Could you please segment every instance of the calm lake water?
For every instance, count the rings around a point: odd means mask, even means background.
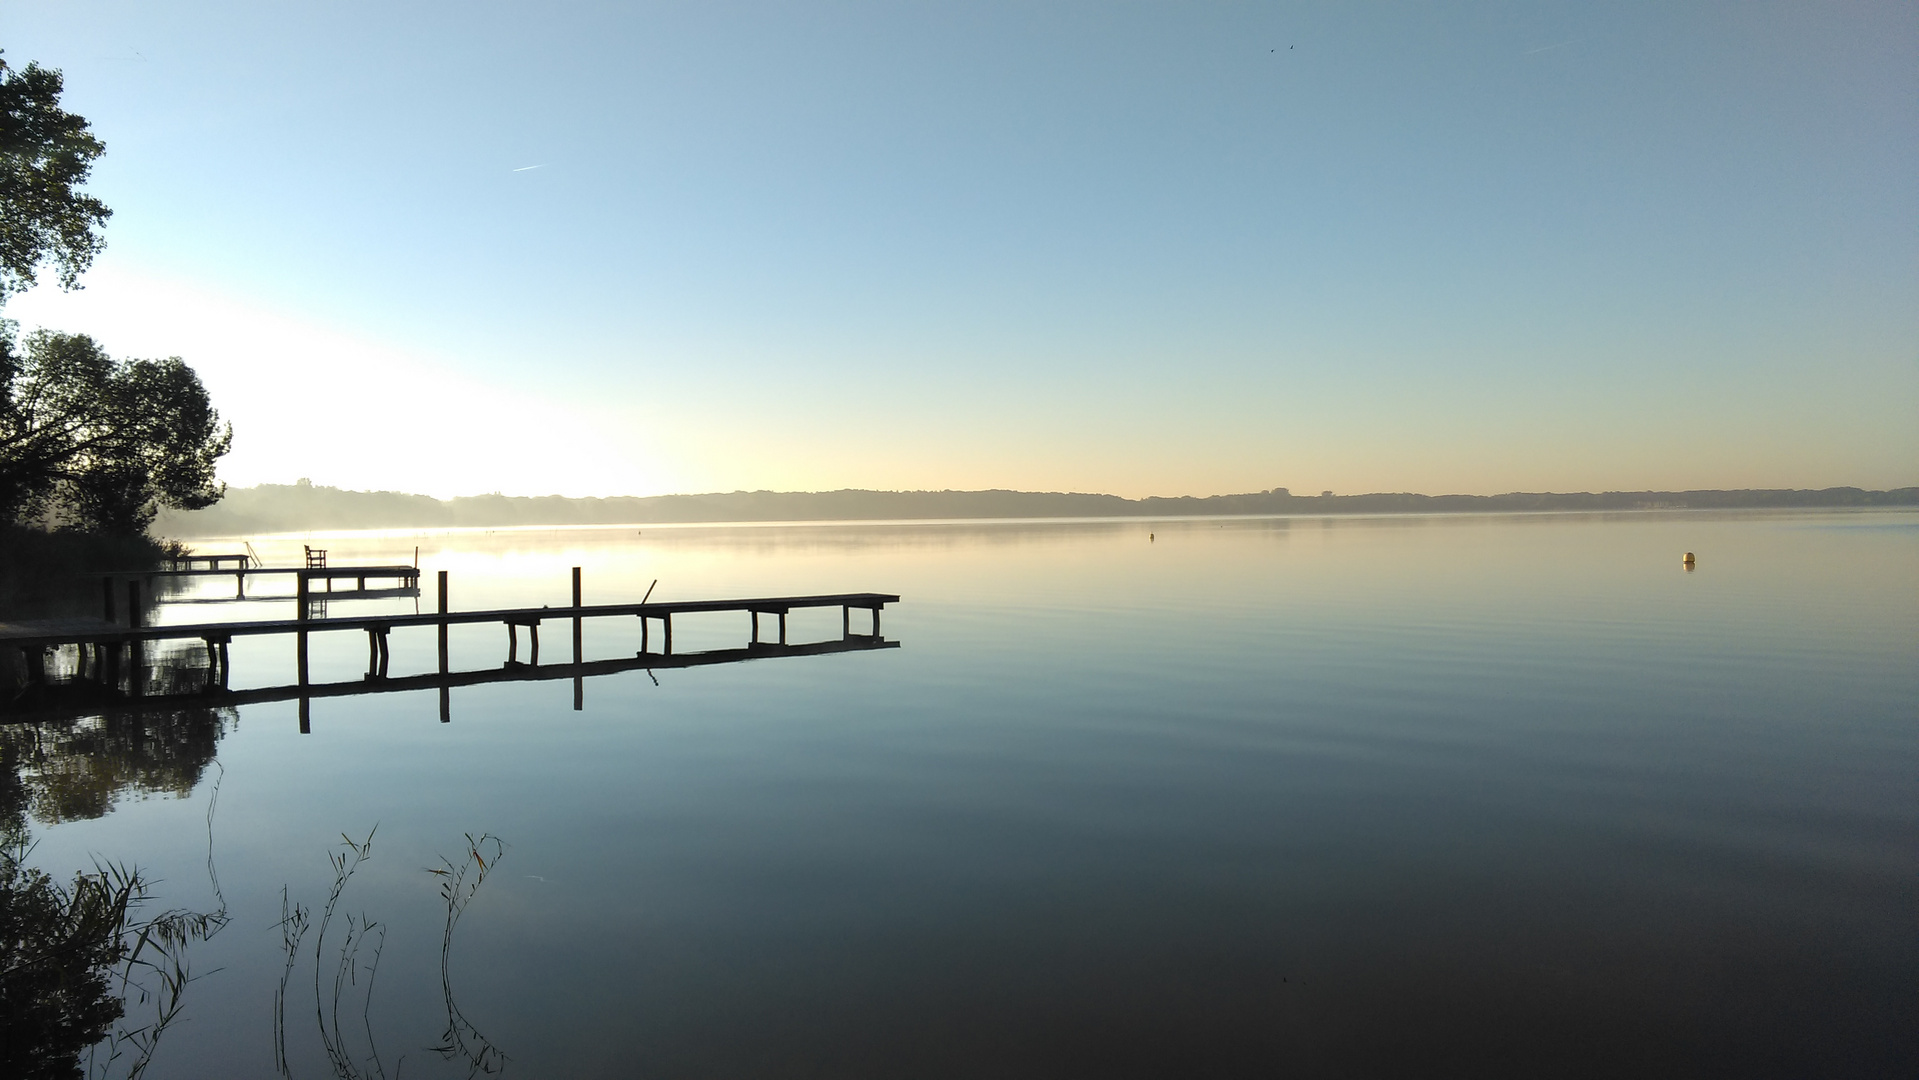
[[[495,1047],[512,1077],[1534,1075],[1915,1076],[1919,1067],[1919,514],[1905,512],[1652,514],[827,525],[340,535],[311,540],[336,563],[410,561],[450,573],[454,609],[568,603],[568,568],[582,566],[588,602],[706,598],[860,591],[901,593],[881,627],[901,648],[590,678],[578,712],[569,680],[457,688],[444,725],[434,690],[316,700],[305,736],[291,702],[204,713],[108,762],[49,755],[33,773],[35,862],[64,876],[100,857],[146,867],[168,906],[212,907],[207,830],[231,925],[189,955],[198,974],[150,1076],[272,1076],[283,900],[323,908],[343,834],[373,842],[345,889],[317,961],[309,932],[287,989],[286,1052],[294,1077],[335,1075],[323,1047],[348,914],[381,924],[376,982],[365,946],[342,989],[338,1028],[354,1075],[467,1075],[472,1058],[438,1053],[453,996],[468,1049]],[[442,863],[488,832],[506,844],[454,932],[442,983]],[[163,622],[291,616],[291,600],[216,603],[232,582],[210,581],[157,612]],[[241,638],[231,649],[234,687],[291,682],[291,642]],[[357,679],[367,664],[363,634],[314,638],[314,680]],[[745,616],[676,619],[676,651],[744,644]],[[492,625],[453,631],[455,668],[500,665],[507,635]],[[640,627],[631,619],[587,623],[588,658],[633,655]],[[392,674],[435,667],[433,630],[393,633]],[[793,615],[794,641],[839,638],[838,610]],[[334,600],[328,614],[414,610],[414,599]],[[304,538],[252,538],[272,565],[291,565]],[[570,658],[567,631],[548,625],[545,658]]]

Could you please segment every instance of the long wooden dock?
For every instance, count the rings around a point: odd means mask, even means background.
[[[110,602],[105,619],[70,619],[31,624],[0,624],[0,646],[17,649],[25,665],[29,691],[50,682],[45,662],[50,651],[72,646],[76,649],[78,680],[120,694],[150,705],[164,696],[143,694],[146,644],[154,642],[199,640],[207,649],[206,693],[238,704],[264,692],[266,700],[299,697],[304,731],[306,699],[336,694],[309,679],[308,641],[315,633],[365,632],[368,640],[368,667],[361,683],[386,683],[396,690],[438,685],[444,690],[452,685],[499,680],[492,671],[454,672],[450,669],[448,631],[453,625],[498,624],[507,629],[507,655],[502,669],[539,668],[541,624],[558,621],[572,625],[572,664],[564,666],[586,674],[602,673],[583,654],[582,624],[588,618],[639,618],[640,647],[633,661],[609,661],[631,667],[690,666],[771,655],[791,655],[883,646],[879,617],[885,605],[900,601],[895,594],[865,593],[626,603],[588,605],[581,602],[580,568],[572,574],[572,604],[563,607],[507,608],[457,612],[448,610],[447,572],[438,572],[438,610],[430,613],[311,617],[306,576],[300,578],[298,618],[145,626],[136,603],[129,602],[129,626],[113,622]],[[297,679],[293,686],[259,691],[229,691],[229,645],[235,637],[294,635]],[[745,649],[715,650],[674,657],[673,624],[674,616],[729,612],[749,615],[750,631]],[[438,635],[438,671],[429,675],[390,677],[388,637],[395,628],[433,627]],[[837,640],[794,646],[788,642],[787,617],[793,610],[841,608],[841,637]],[[762,615],[776,619],[776,637],[762,642]],[[871,628],[855,632],[851,611],[867,611]],[[530,651],[525,665],[519,660],[519,630],[528,632]],[[656,619],[661,627],[661,649],[654,652],[650,633]],[[27,692],[15,695],[15,701],[48,697]]]
[[[662,621],[664,654],[672,653],[672,617],[678,613],[735,612],[753,615],[752,641],[758,642],[760,614],[779,617],[779,643],[785,643],[785,615],[797,609],[842,607],[844,636],[851,636],[850,610],[870,611],[874,636],[878,631],[880,609],[901,599],[895,594],[858,593],[829,595],[478,610],[474,611],[354,616],[333,618],[255,620],[129,627],[83,618],[43,624],[0,624],[0,645],[28,650],[73,645],[106,645],[196,639],[215,644],[231,641],[235,637],[359,630],[378,636],[400,627],[500,623],[512,629],[526,627],[534,631],[544,621],[620,616]]]

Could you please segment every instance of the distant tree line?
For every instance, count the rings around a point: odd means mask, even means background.
[[[1284,489],[1218,496],[1129,499],[1105,494],[1007,491],[921,491],[743,492],[611,498],[517,497],[494,494],[442,500],[415,494],[345,490],[303,481],[230,490],[220,505],[195,513],[168,513],[161,522],[170,535],[219,535],[332,528],[422,528],[809,520],[894,520],[1028,518],[1163,517],[1219,515],[1601,511],[1667,509],[1893,506],[1919,506],[1919,487],[1874,492],[1852,487],[1815,490],[1766,489],[1665,492],[1521,493],[1487,496],[1395,493],[1295,496]]]

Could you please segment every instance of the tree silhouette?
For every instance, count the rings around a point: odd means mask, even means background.
[[[74,289],[78,278],[105,244],[97,231],[112,213],[101,201],[76,190],[89,176],[93,162],[104,152],[104,144],[94,136],[85,118],[59,108],[63,74],[29,62],[24,69],[13,69],[0,58],[0,305],[11,295],[36,285],[38,267],[51,259],[62,289]]]
[[[114,361],[91,337],[36,330],[18,350],[6,327],[0,327],[0,524],[40,518],[50,512],[66,524],[101,533],[132,536],[142,533],[161,506],[195,510],[218,501],[225,489],[213,479],[217,460],[231,445],[231,428],[221,423],[197,375],[181,359]]]

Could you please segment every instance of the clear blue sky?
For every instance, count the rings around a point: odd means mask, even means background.
[[[96,333],[118,355],[181,355],[200,369],[238,432],[225,477],[430,491],[601,494],[723,489],[1014,487],[1163,495],[1263,489],[1474,491],[1919,484],[1919,4],[1889,3],[1403,4],[114,4],[13,2],[0,9],[5,59],[63,68],[68,101],[109,145],[91,188],[115,209],[106,253],[77,295],[37,289],[6,308],[20,323]]]

